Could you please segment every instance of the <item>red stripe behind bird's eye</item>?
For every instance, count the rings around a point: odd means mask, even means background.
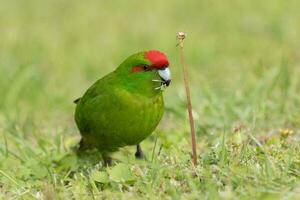
[[[134,73],[144,71],[144,67],[142,66],[134,66],[133,68],[132,66],[131,72]]]

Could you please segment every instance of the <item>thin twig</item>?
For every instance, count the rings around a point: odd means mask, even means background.
[[[197,165],[197,159],[196,142],[196,138],[194,120],[192,111],[192,107],[191,98],[189,84],[188,73],[188,69],[184,58],[183,43],[184,40],[186,36],[186,34],[182,32],[178,32],[177,38],[179,42],[178,44],[180,49],[180,58],[183,71],[184,82],[185,86],[187,102],[187,106],[188,110],[190,127],[191,132],[192,148],[192,154],[193,164],[196,165]]]

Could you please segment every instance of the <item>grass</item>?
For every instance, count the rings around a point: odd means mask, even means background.
[[[300,199],[300,95],[300,64],[298,35],[299,31],[299,1],[294,0],[282,1],[220,1],[117,1],[65,1],[51,0],[1,1],[0,14],[0,135],[0,199],[131,199]],[[79,134],[73,121],[74,105],[72,101],[82,94],[90,84],[113,69],[130,54],[147,49],[159,49],[167,53],[170,60],[173,79],[171,85],[165,92],[166,113],[162,122],[153,135],[142,143],[149,161],[135,161],[133,147],[124,148],[113,156],[118,163],[113,167],[105,169],[99,164],[97,153],[92,154],[81,160],[72,154],[72,147],[79,141]],[[178,49],[175,38],[177,31],[184,30],[188,35],[185,44],[185,53],[190,72],[192,97],[195,114],[198,144],[198,166],[192,167],[190,153],[190,138]]]

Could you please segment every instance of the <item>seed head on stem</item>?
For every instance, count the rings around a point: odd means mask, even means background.
[[[196,142],[196,137],[194,121],[192,109],[191,97],[190,92],[188,74],[188,69],[184,58],[183,43],[185,42],[183,42],[186,37],[186,34],[183,32],[178,32],[177,36],[178,44],[180,48],[180,58],[183,71],[183,75],[185,88],[187,101],[187,107],[189,115],[189,120],[191,133],[192,149],[192,157],[193,163],[196,167],[197,163],[197,159]]]

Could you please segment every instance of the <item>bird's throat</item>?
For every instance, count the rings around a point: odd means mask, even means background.
[[[156,72],[154,70],[153,72],[139,73],[129,75],[126,79],[123,79],[122,84],[123,87],[130,92],[135,93],[137,93],[148,97],[152,97],[158,95],[159,95],[163,92],[159,89],[156,89],[161,86],[161,82],[152,80],[160,80],[160,78]]]

